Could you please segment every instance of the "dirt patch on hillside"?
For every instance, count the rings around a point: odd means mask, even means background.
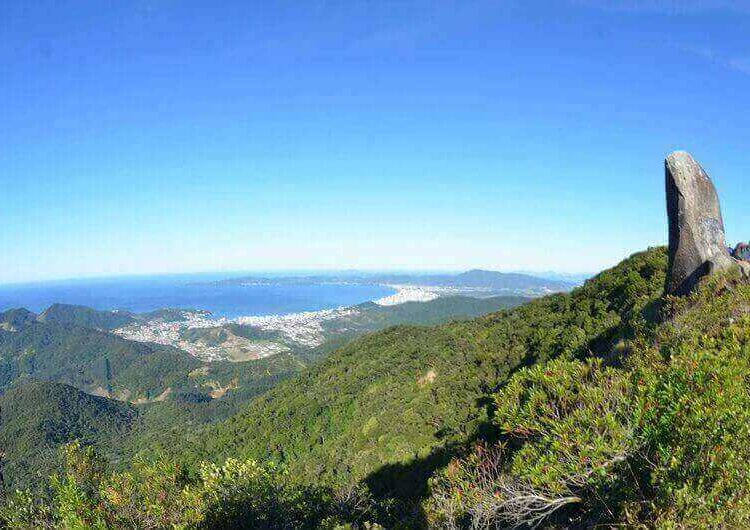
[[[418,378],[417,382],[420,387],[433,383],[437,377],[437,373],[433,370],[429,370],[423,377]]]
[[[163,402],[168,398],[172,391],[171,386],[163,392],[154,398],[151,399],[147,398],[139,398],[131,402],[137,405],[155,402]]]

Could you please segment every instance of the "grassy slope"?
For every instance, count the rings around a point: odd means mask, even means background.
[[[486,406],[489,397],[518,367],[556,356],[585,357],[591,350],[606,352],[619,338],[632,333],[631,325],[644,307],[662,292],[666,256],[665,249],[657,249],[636,255],[571,293],[550,296],[511,310],[503,311],[468,322],[453,323],[433,328],[398,327],[364,337],[339,350],[307,372],[284,383],[252,402],[245,410],[225,422],[195,436],[186,450],[191,458],[201,457],[219,460],[228,456],[272,457],[286,462],[295,476],[315,481],[345,482],[369,477],[382,488],[396,487],[403,473],[429,471],[440,458],[441,449],[469,439],[486,423],[493,408]]]

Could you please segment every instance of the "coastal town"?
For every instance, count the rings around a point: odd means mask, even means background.
[[[197,311],[186,310],[173,313],[171,318],[157,318],[143,322],[138,322],[113,330],[114,333],[126,339],[141,342],[154,343],[179,348],[202,360],[211,361],[226,360],[226,353],[224,348],[186,340],[183,335],[186,330],[212,328],[223,326],[229,320],[222,318],[213,318],[206,311]],[[258,358],[265,357],[279,352],[274,348],[258,352]]]
[[[313,348],[323,343],[325,339],[322,323],[328,320],[355,315],[359,311],[354,307],[349,307],[280,315],[256,316],[247,316],[231,319],[220,317],[214,318],[204,311],[181,311],[178,319],[156,319],[132,324],[112,331],[118,335],[132,341],[156,343],[181,349],[202,360],[210,362],[226,360],[241,361],[258,359],[289,351],[290,347],[305,348]],[[191,339],[186,336],[189,330],[216,330],[223,329],[232,324],[248,327],[258,331],[276,333],[278,340],[250,339],[234,334],[224,333],[225,338],[219,342],[199,339]],[[237,356],[230,353],[242,350],[243,355]]]
[[[277,315],[241,316],[235,318],[217,317],[206,311],[198,310],[173,310],[151,319],[138,321],[116,329],[114,333],[129,340],[159,344],[179,348],[206,362],[223,361],[237,362],[261,359],[285,352],[315,348],[325,343],[330,337],[330,328],[335,327],[338,333],[346,333],[352,325],[352,321],[365,310],[362,306],[353,306]],[[464,295],[479,298],[494,296],[496,292],[488,287],[448,286],[432,286],[401,284],[381,284],[396,292],[373,301],[376,306],[387,307],[408,303],[424,303],[446,296]]]
[[[375,300],[376,304],[384,306],[396,305],[408,302],[425,302],[433,300],[440,296],[435,288],[405,285],[385,285],[388,287],[395,289],[397,292],[391,295]]]
[[[292,348],[314,348],[324,343],[326,339],[324,325],[327,321],[350,318],[361,312],[356,306],[278,315],[244,316],[235,318],[213,317],[208,311],[188,310],[171,311],[168,316],[130,324],[114,330],[115,334],[132,341],[154,343],[179,348],[204,361],[239,361],[260,359],[288,351]],[[396,293],[374,301],[378,305],[389,306],[410,302],[427,302],[445,294],[444,289],[409,285],[389,285]],[[247,338],[227,331],[226,327],[233,324],[269,335],[273,338]],[[224,330],[224,332],[204,335],[187,333],[191,330]]]

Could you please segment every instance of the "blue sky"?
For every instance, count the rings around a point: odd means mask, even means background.
[[[3,0],[0,4],[0,250],[0,282],[136,273],[271,269],[464,269],[594,271],[613,264],[634,251],[667,241],[662,161],[666,153],[677,148],[691,150],[713,177],[721,195],[729,241],[750,238],[747,184],[750,171],[750,2],[710,1],[424,1],[194,2],[171,0],[103,2]]]

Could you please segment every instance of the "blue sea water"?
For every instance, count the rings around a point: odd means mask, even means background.
[[[284,314],[306,311],[314,311],[352,305],[390,295],[395,290],[377,285],[320,284],[300,285],[234,285],[205,283],[224,277],[204,274],[96,279],[49,282],[30,284],[0,285],[0,310],[22,307],[39,313],[54,303],[76,304],[103,310],[119,309],[137,312],[146,312],[163,308],[177,308],[209,310],[214,316],[231,318],[241,316]]]

